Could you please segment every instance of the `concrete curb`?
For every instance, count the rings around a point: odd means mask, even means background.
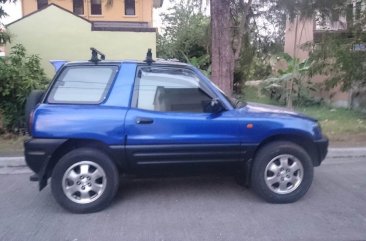
[[[20,156],[21,157],[0,157],[0,168],[6,167],[4,168],[19,167],[24,167],[28,166],[26,165],[24,157]]]
[[[366,147],[361,147],[359,148],[329,148],[328,151],[327,158],[354,158],[365,157],[365,161],[366,159]],[[0,157],[0,168],[10,168],[21,167],[25,167],[28,165],[26,165],[24,157],[20,156],[18,157]]]
[[[360,147],[356,148],[329,148],[328,151],[327,158],[348,158],[346,157],[353,158],[362,157],[366,157],[366,147]]]

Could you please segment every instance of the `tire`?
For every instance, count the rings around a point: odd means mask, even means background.
[[[310,187],[313,179],[313,164],[311,159],[305,150],[294,143],[282,141],[270,143],[260,149],[256,156],[252,167],[251,180],[253,190],[260,196],[270,203],[292,203],[304,196]]]
[[[51,184],[52,193],[57,202],[64,208],[75,213],[88,213],[100,211],[108,206],[113,199],[118,189],[119,183],[119,174],[116,166],[110,158],[104,153],[94,149],[86,148],[79,148],[68,153],[60,159],[53,169]]]
[[[30,132],[29,119],[31,113],[37,105],[37,104],[41,102],[45,92],[44,90],[32,90],[28,97],[27,96],[25,107],[25,116],[26,124],[29,134]]]

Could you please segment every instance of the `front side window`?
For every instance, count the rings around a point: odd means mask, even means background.
[[[84,0],[73,0],[73,12],[78,15],[84,15]]]
[[[134,15],[136,14],[135,9],[135,0],[125,0],[125,15]]]
[[[110,88],[118,68],[117,66],[80,66],[76,67],[66,67],[56,81],[51,90],[48,99],[48,103],[69,103],[92,104],[96,104],[101,103],[105,99]]]
[[[94,15],[102,15],[102,7],[101,0],[91,0],[91,14]]]
[[[212,98],[209,90],[200,85],[200,80],[192,71],[187,69],[171,68],[143,67],[138,70],[138,75],[135,82],[133,101],[133,106],[140,109],[164,112],[183,112],[204,113],[207,106],[210,102]]]
[[[44,8],[47,7],[48,3],[48,0],[37,0],[37,9],[39,10]]]

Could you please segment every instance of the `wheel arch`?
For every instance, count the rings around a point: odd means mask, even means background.
[[[253,152],[252,159],[248,160],[247,164],[245,168],[246,176],[246,181],[245,185],[250,187],[251,183],[250,184],[251,177],[253,164],[255,160],[255,158],[258,153],[262,148],[270,143],[276,142],[279,141],[284,141],[291,142],[303,148],[310,157],[314,166],[318,166],[319,164],[319,155],[316,146],[310,137],[300,134],[275,134],[277,135],[273,135],[266,138],[257,146]]]
[[[44,172],[42,177],[40,177],[40,181],[46,182],[43,184],[40,183],[40,189],[42,189],[45,185],[46,187],[47,179],[51,177],[54,168],[58,161],[66,154],[73,150],[80,148],[89,148],[96,149],[106,154],[115,164],[118,170],[121,171],[125,168],[126,163],[123,161],[125,156],[125,151],[124,147],[112,148],[106,144],[100,141],[93,140],[87,139],[69,139],[58,147],[52,154],[49,159],[44,168]]]
[[[294,143],[301,147],[307,152],[310,157],[312,161],[314,166],[318,166],[318,154],[316,146],[311,138],[305,135],[299,134],[277,134],[272,136],[268,137],[262,141],[256,149],[254,153],[254,158],[260,149],[264,146],[272,142],[279,141],[285,141]]]

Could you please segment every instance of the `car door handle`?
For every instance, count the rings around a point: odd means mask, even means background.
[[[152,124],[154,122],[153,119],[149,118],[138,117],[137,119],[136,117],[136,123],[139,124]]]

